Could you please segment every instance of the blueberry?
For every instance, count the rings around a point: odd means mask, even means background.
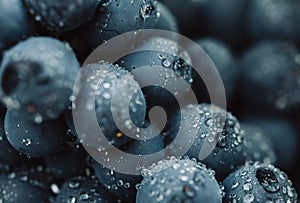
[[[154,28],[157,20],[157,13],[156,0],[138,0],[134,1],[130,0],[103,0],[101,4],[97,9],[95,15],[91,21],[87,25],[82,28],[78,37],[79,41],[83,39],[83,43],[87,45],[87,48],[94,49],[105,41],[110,39],[121,34],[131,31],[142,29]]]
[[[237,76],[237,70],[238,70],[235,65],[235,61],[233,56],[229,48],[224,44],[220,41],[213,39],[205,38],[207,39],[200,39],[196,41],[201,47],[208,55],[214,63],[220,74],[222,78],[224,85],[226,91],[227,99],[232,99],[234,91],[235,83]]]
[[[26,163],[30,161],[24,156],[23,156],[16,150],[11,146],[6,137],[4,129],[4,119],[6,110],[2,106],[0,103],[0,150],[0,159],[1,161],[0,168],[4,168],[8,165],[12,166],[21,164],[22,163]]]
[[[107,192],[101,187],[97,181],[89,177],[82,176],[78,176],[69,179],[63,184],[56,199],[55,203],[74,203],[95,202],[104,203],[113,202],[117,202],[117,199],[107,194]]]
[[[221,191],[217,181],[214,177],[214,171],[206,168],[203,164],[194,162],[194,161],[187,159],[185,160],[171,159],[161,161],[147,169],[143,169],[143,180],[140,185],[139,183],[136,201],[138,203],[143,202],[147,203],[154,202],[197,202],[222,203],[222,198]]]
[[[246,28],[245,24],[246,22],[247,13],[249,1],[245,0],[230,0],[225,2],[221,0],[211,0],[203,2],[205,3],[200,7],[202,7],[204,26],[207,31],[208,36],[215,37],[229,44],[234,48],[239,48],[246,43],[243,41],[245,40]]]
[[[22,0],[1,0],[0,3],[0,31],[1,29],[0,38],[0,56],[2,51],[20,40],[25,36],[29,36],[29,35],[33,34],[34,26],[34,20],[30,18],[27,14],[26,9],[24,8]]]
[[[181,33],[189,37],[193,37],[196,36],[203,31],[202,26],[202,10],[200,10],[202,7],[202,1],[187,0],[183,1],[179,0],[162,0],[161,2],[169,8],[170,10],[174,15],[178,23],[179,31]],[[195,19],[199,19],[199,21],[195,22]]]
[[[243,150],[244,148],[243,153],[247,154],[247,160],[254,160],[269,163],[273,163],[277,161],[277,157],[274,151],[274,147],[272,141],[266,136],[264,131],[259,128],[255,126],[250,125],[246,123],[242,123],[241,127],[243,131],[244,135],[243,146],[244,144]]]
[[[146,108],[145,100],[142,92],[139,86],[130,73],[121,67],[106,63],[101,62],[97,64],[90,64],[83,68],[86,71],[82,73],[78,86],[79,91],[74,96],[74,101],[77,111],[73,113],[74,117],[78,119],[77,125],[79,125],[76,129],[80,139],[84,138],[88,130],[94,128],[88,119],[91,119],[91,115],[96,114],[98,124],[103,134],[113,146],[120,146],[132,140],[128,134],[133,135],[137,133],[138,127],[141,127],[145,120]],[[89,134],[87,139],[94,139],[99,141],[99,135]],[[91,90],[95,95],[95,99],[88,100],[87,97],[90,93]],[[92,105],[95,105],[95,111],[88,107]],[[87,118],[86,118],[82,115],[87,115]],[[94,141],[93,144],[97,144]]]
[[[274,165],[262,164],[257,162],[253,164],[247,164],[228,176],[223,182],[225,189],[225,202],[249,202],[253,203],[268,202],[297,202],[297,194],[286,174],[273,166]]]
[[[180,112],[173,118],[175,123],[179,122],[180,128],[185,128],[190,130],[197,130],[196,136],[191,147],[185,154],[191,158],[195,158],[207,165],[209,167],[216,171],[216,179],[221,180],[236,168],[244,164],[245,161],[249,160],[268,161],[272,163],[275,161],[274,152],[270,149],[266,149],[260,145],[265,145],[268,143],[257,144],[263,139],[245,138],[245,132],[241,129],[239,121],[230,113],[214,105],[206,104],[202,104],[198,105],[190,105],[180,111],[185,115],[189,115],[183,118],[184,122],[180,124]],[[168,133],[167,136],[179,133],[171,129]],[[256,150],[256,156],[252,156],[253,150]],[[185,142],[191,142],[191,140],[185,140]]]
[[[65,125],[64,120],[61,118],[54,120],[43,121],[42,123],[37,123],[33,121],[27,119],[22,113],[13,111],[14,110],[8,110],[5,116],[4,128],[6,133],[7,138],[9,142],[15,149],[24,154],[30,157],[46,157],[52,155],[61,150],[62,150],[65,145],[66,135],[67,129]]]
[[[8,108],[17,110],[26,113],[35,120],[52,119],[56,118],[62,113],[69,103],[73,88],[76,75],[79,69],[79,65],[73,52],[69,46],[55,39],[44,37],[33,37],[31,38],[19,43],[5,53],[0,70],[0,80],[2,99]]]
[[[63,180],[84,172],[87,167],[85,163],[86,163],[87,155],[86,151],[81,147],[77,148],[73,147],[70,147],[65,150],[52,156],[45,159],[46,170],[58,179]]]
[[[173,15],[172,11],[161,2],[157,2],[157,7],[158,17],[159,15],[156,25],[153,27],[156,29],[166,30],[179,33],[176,17]]]
[[[32,185],[28,182],[23,181],[10,176],[1,175],[0,178],[0,192],[1,190],[0,197],[1,201],[10,203],[21,202],[42,203],[44,203],[49,202],[50,194],[49,192],[38,187],[36,187]]]
[[[36,21],[40,22],[45,25],[48,29],[53,30],[65,31],[74,29],[78,27],[88,20],[92,15],[101,0],[84,0],[86,1],[78,0],[63,0],[59,1],[43,0],[24,0],[24,4],[25,3],[29,11],[34,17]]]
[[[257,44],[249,50],[247,52],[241,60],[241,74],[239,82],[240,84],[240,102],[249,109],[256,112],[277,112],[286,113],[294,110],[298,108],[300,103],[299,72],[300,61],[299,56],[299,52],[295,46],[289,43],[274,41],[268,41]]]
[[[277,165],[284,170],[288,170],[288,169],[292,168],[294,161],[297,156],[298,144],[299,140],[297,132],[293,125],[285,118],[264,117],[252,116],[253,117],[247,116],[249,117],[244,118],[245,122],[249,125],[255,126],[255,127],[260,129],[263,133],[264,137],[270,140],[274,150],[277,157],[276,164]]]
[[[300,42],[300,30],[298,24],[300,17],[299,8],[300,10],[300,2],[291,0],[286,1],[278,0],[262,0],[264,1],[257,0],[253,0],[250,4],[249,14],[248,21],[247,25],[250,36],[256,39],[281,39],[285,40],[294,41],[298,43]]]
[[[142,179],[142,175],[131,175],[117,172],[109,169],[103,166],[97,162],[93,162],[92,166],[95,172],[96,176],[99,180],[109,192],[115,196],[119,197],[119,198],[128,202],[134,202],[136,195],[137,190],[136,189],[136,184],[140,183]],[[161,150],[164,148],[163,138],[158,134],[156,137],[146,141],[140,140],[134,140],[127,144],[122,146],[121,150],[127,153],[138,155],[143,155],[152,154]],[[149,160],[141,158],[141,160],[146,162]],[[146,134],[140,136],[147,136]],[[153,133],[156,131],[152,132]]]
[[[176,41],[160,37],[153,37],[136,49],[145,49],[145,51],[137,51],[120,58],[116,63],[130,71],[141,68],[148,68],[147,73],[143,74],[138,71],[133,73],[138,83],[142,86],[150,80],[153,85],[152,88],[143,89],[145,96],[150,102],[170,105],[173,100],[170,94],[164,94],[165,89],[170,89],[174,88],[174,92],[169,92],[178,97],[182,97],[187,91],[175,82],[178,77],[184,80],[191,86],[193,82],[192,67],[190,64],[190,58],[188,54]],[[153,69],[158,66],[160,69]]]
[[[130,202],[134,202],[136,195],[137,189],[136,191],[135,185],[141,181],[142,177],[140,176],[124,174],[113,171],[103,166],[98,163],[93,163],[93,168],[95,171],[96,176],[100,182],[106,189],[109,193],[114,195],[125,201]]]

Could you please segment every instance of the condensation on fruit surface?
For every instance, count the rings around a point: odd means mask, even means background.
[[[297,201],[297,194],[286,174],[273,166],[269,164],[262,164],[258,162],[246,162],[245,166],[242,167],[233,173],[224,180],[223,185],[225,186],[226,198],[225,196],[226,201],[233,202],[238,202],[253,203],[264,202],[268,203],[275,202],[287,202],[291,203]]]

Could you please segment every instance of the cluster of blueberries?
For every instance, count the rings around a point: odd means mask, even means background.
[[[27,203],[44,202],[63,203],[106,202],[151,203],[155,202],[204,203],[297,203],[300,186],[299,161],[300,127],[300,59],[300,2],[292,0],[60,0],[0,0],[0,202]],[[167,49],[168,53],[161,51],[138,51],[125,56],[114,63],[100,62],[88,65],[94,70],[82,88],[92,88],[95,92],[94,106],[97,122],[110,144],[127,153],[143,156],[163,150],[171,144],[177,134],[183,131],[188,134],[193,131],[196,136],[187,152],[181,157],[170,156],[142,169],[140,175],[125,174],[104,166],[87,153],[82,137],[76,129],[72,113],[77,108],[87,112],[90,106],[80,106],[81,100],[73,92],[75,81],[87,56],[100,45],[121,34],[142,29],[157,29],[180,33],[194,40],[207,54],[216,66],[223,80],[228,104],[228,111],[210,102],[209,95],[202,80],[186,59],[190,55],[174,40],[153,36],[147,43]],[[191,104],[180,109],[175,97],[162,87],[152,86],[136,89],[146,78],[156,78],[167,84],[171,78],[181,77],[189,84],[197,98],[199,104]],[[135,139],[124,134],[114,120],[113,113],[119,116],[121,127],[132,129],[134,125],[143,128],[150,125],[149,112],[155,106],[163,106],[168,120],[163,130],[150,140]],[[157,78],[156,74],[133,78],[130,73],[140,67],[160,65],[162,70]],[[112,109],[112,95],[119,87],[117,105]],[[200,159],[201,150],[208,147],[212,150],[204,159]],[[131,122],[121,120],[124,109],[129,111]],[[168,75],[164,70],[173,70],[174,75]],[[110,152],[96,147],[106,155]],[[172,148],[180,147],[179,143]],[[82,118],[82,123],[88,122]]]

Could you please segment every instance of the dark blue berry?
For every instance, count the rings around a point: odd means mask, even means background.
[[[283,42],[272,42],[261,42],[250,49],[244,56],[241,61],[241,75],[239,79],[240,96],[240,100],[242,103],[253,111],[258,112],[280,112],[285,113],[299,108],[300,98],[299,69],[300,63],[299,52],[295,46],[291,44]]]
[[[22,202],[41,203],[45,203],[49,202],[50,194],[48,191],[34,186],[28,182],[20,180],[15,178],[11,175],[5,176],[7,175],[1,175],[0,178],[0,200],[4,202],[11,203]]]
[[[136,201],[137,203],[166,202],[197,202],[220,203],[222,199],[221,191],[217,181],[214,177],[214,171],[207,169],[203,164],[194,162],[194,161],[186,159],[186,160],[171,159],[167,160],[161,161],[147,169],[143,169],[143,181],[138,186],[138,191]]]
[[[199,105],[190,105],[181,111],[182,114],[187,116],[183,118],[184,122],[180,124],[182,129],[184,125],[186,129],[196,130],[196,136],[191,147],[186,154],[191,158],[195,158],[207,165],[209,167],[216,171],[216,176],[218,180],[221,180],[236,168],[244,164],[245,161],[252,160],[267,161],[273,163],[275,159],[273,151],[270,148],[266,149],[258,144],[263,140],[250,137],[248,138],[243,129],[241,129],[239,121],[230,113],[214,105],[206,104],[201,104]],[[179,133],[173,130],[169,131],[167,135]],[[177,113],[177,123],[180,118],[180,113]],[[256,150],[257,156],[252,155],[253,151],[251,150]],[[264,143],[260,145],[265,145],[268,143]]]
[[[196,41],[207,54],[211,59],[215,65],[223,81],[227,97],[227,99],[232,99],[234,91],[236,78],[237,78],[237,67],[236,67],[234,58],[229,48],[224,44],[220,41],[213,39],[200,39]]]
[[[156,0],[134,0],[136,1],[128,0],[103,0],[100,6],[96,10],[95,15],[91,21],[85,26],[81,30],[78,39],[82,41],[83,39],[83,43],[87,45],[87,48],[95,48],[101,44],[106,40],[108,40],[114,37],[127,32],[136,30],[141,29],[154,28],[157,20],[157,13]]]
[[[134,202],[136,195],[137,190],[136,189],[136,184],[140,183],[142,179],[142,175],[131,175],[117,172],[109,169],[96,162],[92,163],[96,176],[99,180],[110,193],[128,202]],[[161,135],[158,134],[156,137],[146,141],[140,140],[135,140],[123,146],[122,146],[121,150],[127,153],[138,155],[145,155],[152,154],[161,150],[165,147]],[[147,163],[148,161],[145,157],[140,159]],[[141,136],[150,136],[145,134]],[[154,133],[154,131],[150,133]],[[108,153],[110,153],[108,149]]]
[[[261,164],[257,162],[253,164],[247,164],[228,176],[223,182],[225,189],[225,202],[247,202],[251,203],[272,202],[297,202],[297,194],[286,174],[273,166],[274,165]]]
[[[0,70],[0,79],[2,98],[1,98],[8,108],[23,112],[25,112],[35,120],[56,118],[62,113],[69,103],[73,88],[76,75],[79,69],[79,65],[75,56],[69,45],[48,37],[33,37],[25,41],[19,43],[5,53]]]
[[[118,202],[117,199],[112,196],[110,196],[96,180],[89,177],[82,176],[78,176],[66,180],[66,181],[62,186],[56,199],[55,203],[75,203],[94,202],[101,203]]]
[[[101,0],[62,0],[58,1],[46,0],[24,0],[25,3],[30,13],[34,16],[35,20],[42,23],[46,27],[51,30],[65,31],[74,29],[78,27],[88,20],[92,16],[98,5]]]
[[[281,0],[253,0],[250,4],[248,15],[249,15],[247,24],[248,30],[249,35],[255,39],[268,39],[266,40],[275,39],[280,39],[292,41],[299,43],[300,41],[300,29],[298,25],[300,19],[300,15],[299,11],[300,7],[300,1],[289,0],[285,1]]]
[[[5,116],[5,120],[4,127],[7,138],[9,142],[15,149],[24,154],[30,157],[46,157],[55,154],[64,148],[66,144],[66,135],[67,129],[62,117],[56,120],[49,120],[38,123],[27,119],[22,113],[11,110],[8,110]]]
[[[171,10],[161,2],[157,2],[157,9],[158,17],[156,25],[153,27],[156,29],[166,30],[174,32],[179,32],[176,18],[173,14]]]
[[[292,168],[294,161],[297,156],[298,144],[299,140],[297,132],[293,125],[286,119],[281,118],[265,117],[256,117],[258,116],[250,117],[248,116],[247,118],[243,118],[248,125],[258,128],[262,132],[263,136],[270,140],[273,149],[277,157],[276,164],[281,168],[285,170]]]
[[[61,180],[63,180],[84,172],[84,171],[87,167],[85,163],[86,163],[87,156],[87,152],[81,147],[75,148],[77,147],[73,147],[71,148],[67,148],[67,150],[65,150],[52,156],[45,159],[45,165],[47,172],[51,173],[52,175]]]
[[[27,13],[25,8],[24,8],[22,0],[1,0],[0,3],[0,31],[1,29],[0,36],[0,53],[10,46],[14,44],[20,40],[25,36],[29,36],[29,35],[33,34],[34,26],[34,20],[29,17]]]
[[[187,52],[183,48],[179,46],[177,42],[170,39],[159,37],[151,37],[146,43],[141,45],[138,49],[145,49],[145,51],[137,51],[127,55],[118,60],[116,63],[130,71],[141,68],[147,68],[147,73],[143,74],[139,71],[133,73],[138,83],[142,86],[150,80],[152,87],[143,89],[146,99],[148,99],[150,103],[171,104],[174,98],[170,97],[170,95],[164,93],[165,89],[169,90],[173,88],[173,92],[169,92],[178,97],[182,97],[187,91],[180,86],[175,79],[179,78],[186,81],[188,85],[192,85],[193,81],[192,70],[193,69],[190,63],[190,59]]]
[[[91,119],[91,115],[95,114],[100,128],[103,134],[113,146],[120,146],[132,140],[127,134],[129,133],[133,135],[137,133],[138,127],[144,123],[146,111],[146,106],[145,99],[141,90],[131,74],[126,70],[120,67],[105,63],[101,63],[97,64],[90,64],[85,67],[86,72],[83,71],[82,78],[78,84],[79,91],[73,96],[75,97],[74,101],[76,105],[73,116],[78,120],[77,125],[80,125],[76,128],[77,132],[80,127],[78,135],[81,140],[89,130],[96,127],[87,119]],[[88,139],[94,139],[99,141],[101,138],[99,134],[88,134]],[[90,100],[86,99],[91,92],[95,95],[95,100]],[[89,108],[89,106],[95,105],[95,110]],[[87,115],[87,118],[83,118],[83,115]],[[119,120],[119,126],[116,124]],[[93,144],[97,144],[94,141]]]

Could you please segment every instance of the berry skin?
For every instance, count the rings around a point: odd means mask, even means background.
[[[42,123],[37,123],[33,121],[27,119],[22,113],[13,111],[14,110],[8,110],[5,116],[4,128],[6,133],[7,138],[10,144],[18,151],[30,157],[46,157],[54,154],[58,152],[64,148],[66,144],[66,135],[67,129],[63,119],[61,118],[54,120],[43,121]]]
[[[184,123],[180,125],[182,129],[184,124],[189,126],[185,128],[192,130],[197,130],[196,136],[191,147],[185,154],[191,158],[195,158],[205,164],[209,167],[216,171],[216,177],[218,180],[222,180],[231,172],[238,167],[244,164],[246,160],[261,161],[267,161],[272,164],[275,160],[274,152],[270,149],[266,149],[260,145],[265,145],[268,143],[258,143],[264,140],[257,138],[247,137],[245,130],[241,129],[239,121],[230,113],[214,105],[206,104],[201,104],[199,105],[190,105],[183,109],[182,113],[189,116],[184,118]],[[177,113],[173,119],[173,125],[176,127],[180,121],[180,113]],[[167,138],[174,134],[177,134],[176,130],[172,129],[167,132]],[[256,156],[252,156],[253,150],[256,150]],[[197,113],[199,118],[197,120]]]
[[[245,0],[229,0],[225,2],[221,0],[211,0],[205,1],[203,5],[201,5],[204,21],[204,26],[209,36],[215,37],[225,42],[230,45],[234,48],[239,48],[246,43],[244,43],[246,25],[245,27],[246,20],[249,1]]]
[[[213,39],[200,39],[196,41],[199,46],[204,50],[211,59],[215,65],[220,74],[223,81],[226,93],[227,99],[232,99],[234,91],[235,83],[237,75],[237,69],[235,66],[235,61],[233,56],[231,52],[227,46],[220,41]]]
[[[244,202],[259,203],[264,202],[268,203],[275,202],[288,202],[297,203],[297,194],[286,174],[273,166],[274,165],[262,164],[257,162],[253,164],[247,164],[228,176],[222,183],[225,188],[225,202]]]
[[[179,33],[176,17],[173,14],[169,9],[170,8],[166,7],[163,3],[160,2],[157,2],[157,8],[158,16],[159,16],[156,24],[154,28],[157,29],[166,30]]]
[[[28,114],[33,120],[54,119],[58,117],[64,110],[70,102],[69,98],[72,94],[75,78],[79,68],[79,64],[73,52],[69,46],[55,39],[47,37],[33,37],[31,38],[19,43],[5,53],[0,70],[0,93],[3,95],[1,99],[6,104],[7,108],[13,109]]]
[[[133,135],[137,133],[138,127],[144,123],[146,112],[146,105],[144,96],[137,83],[129,72],[121,67],[106,63],[101,63],[95,64],[90,64],[82,68],[86,71],[82,72],[81,78],[77,85],[79,90],[74,96],[75,97],[74,102],[76,103],[78,111],[73,113],[73,118],[82,119],[82,115],[87,115],[86,119],[90,119],[91,115],[97,114],[96,115],[99,127],[110,143],[115,146],[120,146],[132,140],[126,133]],[[81,130],[77,133],[80,139],[83,137],[80,133],[85,134],[89,129],[93,128],[92,124],[87,120],[80,121],[79,126]],[[102,138],[98,135],[90,134],[88,138],[96,140],[97,141],[92,143],[94,144]],[[91,90],[95,95],[95,100],[86,100]],[[95,110],[86,108],[91,105],[95,105]],[[115,123],[119,121],[119,126]],[[70,127],[72,130],[72,125]]]
[[[135,186],[142,181],[142,176],[138,175],[130,175],[117,172],[111,170],[99,164],[98,162],[94,161],[92,164],[95,174],[98,179],[109,192],[115,196],[127,202],[134,202],[136,195],[137,191]],[[165,147],[161,135],[157,135],[156,137],[151,139],[147,141],[139,140],[134,140],[127,144],[122,146],[121,150],[127,153],[139,155],[143,155],[152,154],[161,150]],[[147,164],[147,159],[143,159]],[[140,136],[144,136],[147,137],[147,134],[146,134]],[[155,132],[153,131],[151,134]]]
[[[157,164],[152,166],[148,169],[144,169],[143,174],[143,180],[139,186],[136,201],[137,203],[168,202],[198,202],[217,203],[221,203],[222,201],[221,191],[217,181],[214,177],[214,171],[206,169],[205,165],[193,161],[188,159],[185,160],[171,159],[158,162]]]
[[[299,80],[300,74],[298,70],[300,65],[299,52],[295,46],[288,43],[276,41],[269,41],[263,42],[257,44],[248,51],[243,57],[240,64],[241,72],[239,83],[240,85],[240,102],[242,103],[253,111],[258,112],[272,112],[287,113],[299,108],[300,100],[300,85]]]
[[[23,36],[28,36],[32,34],[33,34],[34,26],[34,20],[30,18],[27,14],[23,4],[22,0],[1,0],[0,3],[0,31],[1,29],[0,36],[0,56],[2,51],[3,51],[7,48],[23,38]]]
[[[248,23],[245,24],[248,25],[248,32],[251,37],[258,40],[267,39],[267,40],[274,39],[279,39],[293,41],[298,43],[300,42],[300,27],[299,29],[300,12],[299,14],[300,5],[299,1],[289,0],[286,1],[282,0],[253,0],[250,4],[248,16]]]
[[[176,79],[180,78],[186,81],[191,86],[193,82],[192,71],[192,67],[190,64],[190,58],[187,52],[183,48],[178,45],[176,41],[160,37],[153,37],[136,49],[145,49],[145,51],[137,51],[127,55],[118,60],[116,63],[130,72],[140,68],[148,68],[147,74],[142,74],[138,71],[137,73],[132,73],[137,81],[142,87],[145,81],[152,81],[153,86],[143,89],[145,96],[149,101],[149,103],[158,103],[162,105],[164,104],[171,105],[173,100],[170,96],[171,95],[163,93],[165,88],[170,89],[174,88],[174,92],[170,93],[174,95],[176,91],[178,97],[182,97],[187,91],[178,83],[176,83]],[[152,67],[159,67],[159,69],[155,69]]]
[[[46,0],[24,0],[24,4],[25,3],[29,12],[34,16],[36,21],[40,22],[47,28],[51,30],[63,31],[72,30],[78,27],[88,20],[92,15],[101,0],[62,0],[58,1]]]
[[[0,165],[0,169],[3,168],[4,168],[8,165],[11,166],[18,165],[23,163],[27,163],[30,161],[24,156],[23,156],[16,150],[11,146],[6,137],[4,129],[4,119],[6,111],[2,106],[0,103],[0,150],[0,158],[1,162]]]
[[[256,116],[252,117],[249,116],[244,119],[247,124],[260,129],[265,137],[270,140],[274,150],[277,157],[276,163],[280,168],[284,170],[293,169],[294,160],[296,160],[298,147],[299,139],[297,132],[294,126],[287,120],[282,118],[264,117],[260,117]],[[283,141],[284,138],[284,143]]]
[[[105,203],[116,202],[119,201],[115,198],[107,194],[107,193],[99,183],[95,180],[89,177],[82,176],[78,176],[69,179],[63,184],[57,197],[55,203],[77,203],[94,202]]]
[[[32,185],[28,182],[17,179],[10,176],[2,175],[0,177],[0,198],[3,202],[12,203],[20,202],[41,203],[45,203],[49,202],[50,193],[48,191]]]
[[[154,28],[157,20],[157,13],[156,0],[134,0],[136,1],[128,0],[115,1],[107,0],[103,0],[100,6],[96,10],[95,15],[91,21],[85,26],[81,30],[78,39],[84,39],[83,41],[87,46],[88,48],[93,49],[97,47],[105,41],[110,39],[114,37],[127,32],[141,29],[145,29]]]
[[[81,173],[87,168],[86,164],[87,154],[85,150],[81,147],[80,148],[76,148],[74,147],[63,151],[45,159],[46,170],[50,173],[57,178],[61,180],[64,180],[71,177]]]
[[[162,0],[161,2],[169,8],[169,9],[174,15],[178,24],[179,29],[180,33],[181,33],[187,36],[192,37],[198,34],[200,29],[202,24],[201,20],[199,20],[197,26],[191,22],[194,22],[196,18],[197,19],[202,19],[202,15],[199,15],[199,13],[202,13],[200,9],[201,2],[196,1],[192,0],[187,0],[183,1],[179,0],[171,0],[173,1],[167,0]]]

